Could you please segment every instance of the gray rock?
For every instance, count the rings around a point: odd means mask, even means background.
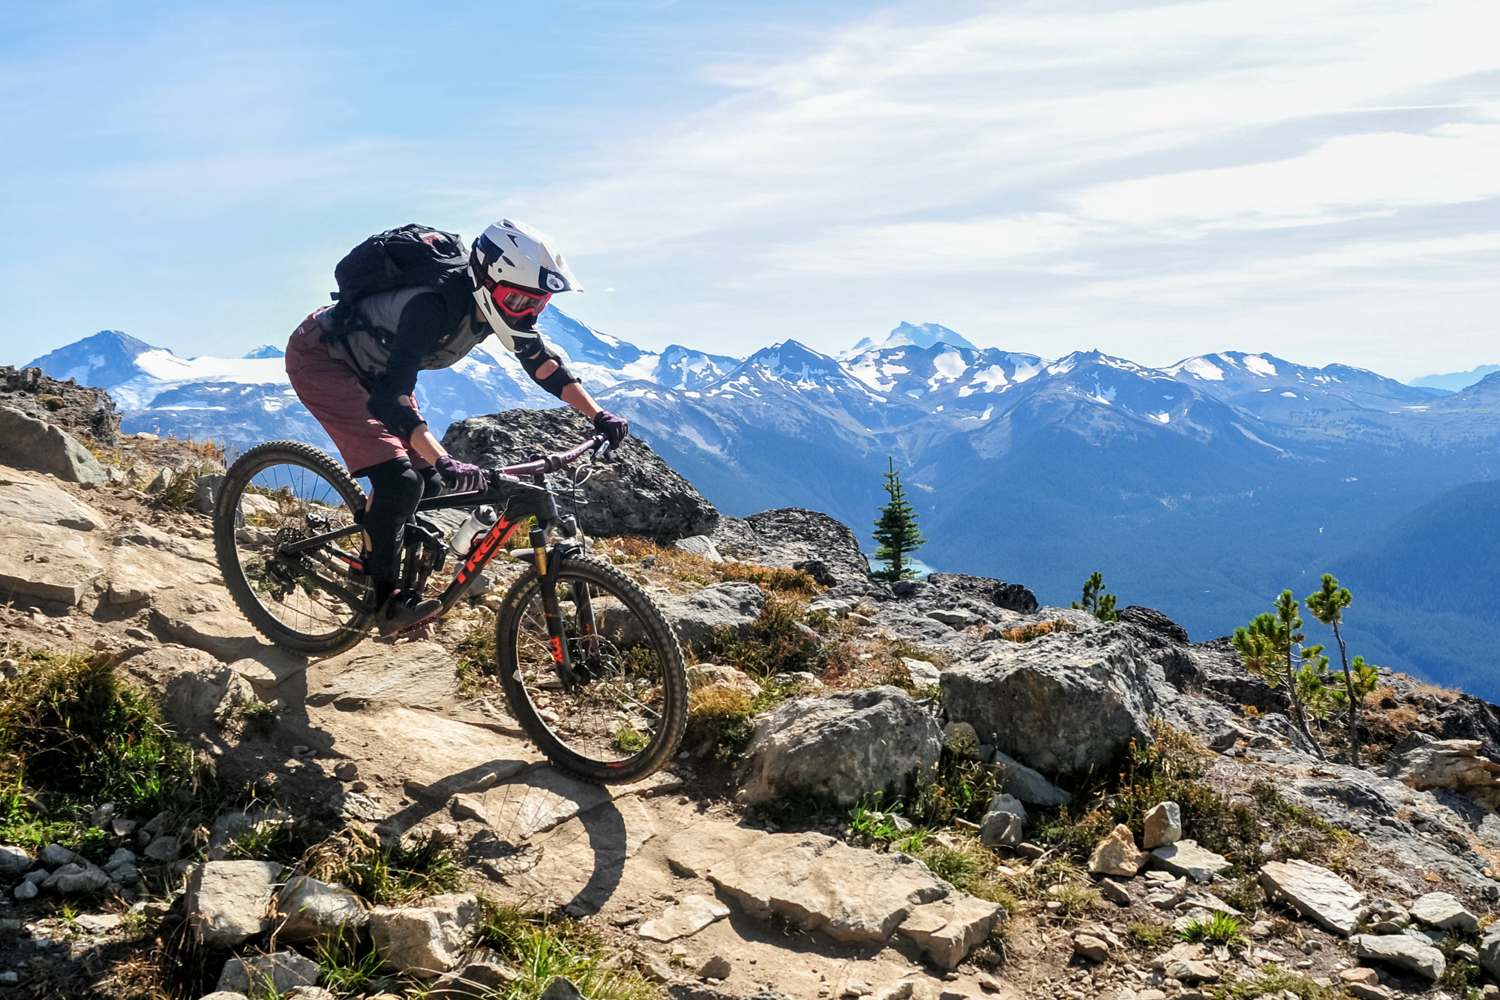
[[[37,524],[52,525],[84,532],[94,531],[104,527],[107,522],[102,513],[54,485],[39,478],[7,471],[0,474],[0,515],[17,518]]]
[[[308,693],[305,699],[309,705],[331,705],[345,711],[384,706],[436,709],[444,707],[457,691],[457,664],[440,644],[428,641],[414,641],[403,645],[401,657],[392,658],[385,648],[370,646],[358,646],[349,651],[319,662],[308,670]]]
[[[218,495],[224,479],[224,474],[210,474],[197,477],[196,481],[194,503],[194,509],[203,514],[212,515],[215,509]]]
[[[728,978],[732,972],[733,968],[729,960],[721,955],[713,955],[698,968],[698,977],[706,979],[710,978],[722,980]]]
[[[368,924],[368,913],[360,898],[345,888],[303,876],[298,876],[288,880],[277,897],[277,911],[284,920],[277,934],[282,939],[294,942],[351,933]]]
[[[1417,974],[1435,982],[1441,979],[1446,967],[1446,959],[1441,951],[1416,937],[1407,934],[1387,935],[1360,934],[1352,938],[1356,955],[1360,960],[1377,961]]]
[[[1199,846],[1195,840],[1181,840],[1175,843],[1155,849],[1151,853],[1154,865],[1174,875],[1192,877],[1200,881],[1205,880],[1194,873],[1204,873],[1216,875],[1230,866],[1230,862],[1222,856]]]
[[[1038,603],[1033,593],[1023,586],[985,577],[978,577],[965,574],[933,573],[927,578],[927,582],[938,588],[974,597],[992,604],[999,608],[1022,614],[1031,614],[1037,611]]]
[[[462,968],[439,977],[425,995],[424,1000],[472,1000],[493,995],[520,977],[518,972],[507,964],[499,953],[487,948],[479,948]]]
[[[1120,823],[1097,844],[1089,859],[1089,871],[1094,874],[1130,878],[1135,876],[1147,857],[1146,853],[1137,850],[1130,827]]]
[[[940,682],[940,670],[929,661],[908,657],[901,657],[902,661],[914,686],[918,688],[926,688],[937,687]]]
[[[50,868],[71,863],[77,858],[74,852],[56,843],[51,843],[42,849],[39,856],[39,860]]]
[[[298,987],[315,986],[322,973],[316,963],[293,951],[282,951],[271,954],[255,955],[229,958],[220,975],[217,985],[219,991],[244,994],[254,1000],[270,993],[280,996]]]
[[[1491,924],[1485,931],[1479,947],[1479,962],[1483,969],[1491,978],[1500,980],[1500,924]]]
[[[942,694],[951,719],[972,723],[981,740],[1035,768],[1058,773],[1088,772],[1111,764],[1131,740],[1149,741],[1152,718],[1179,719],[1174,709],[1176,694],[1166,683],[1161,659],[1187,655],[1179,647],[1168,647],[1159,636],[1127,623],[1113,623],[1093,628],[1056,632],[1025,643],[996,642],[983,661],[957,664],[942,673]]]
[[[448,894],[434,897],[420,906],[399,908],[377,907],[370,913],[369,924],[371,935],[382,957],[400,971],[423,978],[432,978],[456,968],[478,924],[480,913],[477,898],[471,894]]]
[[[1022,764],[1001,752],[994,751],[992,769],[1002,790],[1011,794],[1025,804],[1047,806],[1065,805],[1071,802],[1071,794],[1059,788],[1033,769]]]
[[[1479,929],[1478,919],[1471,913],[1452,895],[1446,892],[1434,892],[1423,895],[1414,902],[1410,909],[1410,916],[1427,925],[1443,930],[1455,930],[1473,933]]]
[[[1352,934],[1365,913],[1365,902],[1363,894],[1328,869],[1300,860],[1285,862],[1268,862],[1262,866],[1259,880],[1267,895],[1268,900],[1289,905],[1332,932],[1346,937]]]
[[[742,633],[759,618],[766,600],[764,593],[756,584],[737,582],[715,584],[687,595],[659,595],[656,600],[663,613],[673,625],[683,643],[704,650],[712,640],[716,629]]]
[[[802,508],[791,507],[764,511],[747,517],[745,521],[754,532],[760,547],[759,560],[769,564],[804,570],[823,586],[868,579],[869,565],[852,530],[845,524],[823,513]]]
[[[587,1000],[572,981],[564,977],[557,977],[551,981],[540,996],[538,1000]]]
[[[12,407],[32,417],[57,426],[80,440],[92,440],[99,446],[112,447],[118,442],[121,416],[108,392],[104,389],[78,384],[75,379],[59,380],[49,377],[39,368],[17,369],[4,365],[0,370],[0,405]]]
[[[39,886],[43,889],[54,890],[64,895],[84,895],[105,888],[110,882],[109,876],[100,869],[86,862],[83,864],[71,863],[60,866]]]
[[[66,482],[104,484],[109,480],[96,458],[76,439],[55,424],[30,416],[10,406],[0,406],[0,463],[13,467],[49,473]]]
[[[719,553],[711,536],[705,535],[696,535],[678,539],[672,546],[677,549],[699,557],[711,563],[723,563],[725,558]]]
[[[216,990],[215,991],[200,998],[200,1000],[250,1000],[243,992]]]
[[[789,699],[758,724],[746,754],[748,759],[738,800],[749,803],[763,802],[794,790],[827,796],[844,805],[875,792],[904,793],[910,783],[928,780],[941,752],[941,732],[936,720],[899,688],[884,686],[821,697]]]
[[[1394,755],[1387,765],[1387,774],[1418,791],[1440,788],[1451,788],[1471,798],[1492,810],[1500,809],[1500,765],[1481,754],[1482,744],[1478,739],[1449,739],[1422,742]]]
[[[1170,845],[1175,843],[1182,837],[1182,827],[1179,807],[1177,803],[1168,801],[1153,806],[1144,816],[1143,847],[1148,850]]]
[[[630,437],[613,453],[612,461],[594,463],[593,474],[581,488],[588,505],[577,508],[582,529],[591,536],[637,535],[666,545],[688,536],[712,534],[719,515],[715,508],[638,437]],[[569,407],[544,410],[514,409],[491,416],[481,416],[453,422],[443,437],[443,445],[458,458],[490,467],[520,462],[537,452],[551,453],[569,449],[594,434],[591,423]]]
[[[927,612],[928,618],[955,629],[963,629],[982,624],[983,620],[978,614],[962,609],[940,609]]]
[[[24,849],[10,845],[0,845],[0,876],[9,876],[23,873],[31,867],[32,862],[30,857]]]
[[[281,865],[271,862],[238,860],[205,862],[194,870],[188,885],[186,903],[188,925],[200,942],[211,947],[234,947],[250,937],[271,929],[270,905],[276,883],[283,869]]]
[[[641,923],[637,932],[640,936],[658,942],[666,943],[695,934],[712,923],[730,915],[729,908],[716,900],[697,894],[690,894],[658,916]]]
[[[34,898],[39,894],[39,890],[35,882],[23,880],[14,887],[11,894],[18,900],[28,900]]]
[[[1024,839],[1023,822],[1021,817],[1011,812],[992,810],[983,815],[980,825],[980,841],[987,846],[1017,847]]]

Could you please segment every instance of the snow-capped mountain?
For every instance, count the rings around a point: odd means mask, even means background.
[[[977,351],[975,346],[955,331],[936,323],[913,324],[903,321],[887,335],[879,340],[864,338],[840,358],[846,358],[869,351],[908,346],[926,348],[942,343]]]
[[[1220,352],[1157,369],[1097,351],[1078,351],[1056,359],[975,346],[944,326],[906,324],[834,357],[790,338],[739,359],[675,345],[658,352],[644,350],[550,309],[540,326],[603,405],[628,417],[635,429],[726,513],[740,515],[780,505],[825,509],[864,532],[882,498],[881,473],[893,456],[923,517],[926,563],[1022,580],[1054,603],[1066,603],[1089,572],[1099,569],[1133,601],[1169,608],[1197,634],[1220,634],[1259,611],[1270,594],[1331,568],[1371,532],[1457,484],[1500,477],[1500,373],[1456,393],[1402,384],[1352,366],[1304,366],[1264,353]],[[291,436],[328,447],[329,442],[290,388],[277,347],[262,347],[244,358],[184,357],[108,330],[34,360],[46,373],[108,388],[125,411],[123,427],[239,444]],[[450,369],[423,373],[416,394],[424,415],[439,434],[451,421],[512,408],[556,405],[500,346],[486,342]],[[1420,668],[1428,653],[1392,640],[1385,664]],[[1459,643],[1451,657],[1479,655]]]

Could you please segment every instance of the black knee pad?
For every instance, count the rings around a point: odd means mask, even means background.
[[[399,558],[404,525],[415,511],[424,493],[425,477],[411,466],[410,460],[402,456],[359,471],[354,475],[369,478],[373,494],[365,511],[363,525],[370,538],[370,549],[366,563],[366,572],[378,584],[390,584],[400,576]]]

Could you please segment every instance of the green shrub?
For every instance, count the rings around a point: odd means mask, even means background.
[[[1241,922],[1236,918],[1226,913],[1214,912],[1206,920],[1191,920],[1177,933],[1181,940],[1194,943],[1203,942],[1226,945],[1242,944],[1246,940],[1242,930]]]
[[[1157,948],[1165,943],[1172,931],[1169,925],[1139,922],[1132,922],[1127,925],[1127,932],[1133,939],[1146,948]]]
[[[598,935],[566,920],[540,913],[528,913],[481,897],[483,913],[478,935],[481,944],[496,950],[520,976],[497,995],[505,1000],[536,1000],[556,976],[568,977],[590,1000],[657,1000],[660,991],[633,970],[609,967],[604,960],[605,943]]]
[[[803,607],[798,602],[773,594],[769,595],[758,620],[751,625],[747,636],[731,630],[718,630],[710,642],[707,652],[713,661],[732,665],[745,672],[757,676],[813,670],[822,663],[822,640],[818,635],[805,632],[798,626],[805,626]]]
[[[103,847],[103,831],[90,829],[87,813],[92,806],[113,801],[121,813],[148,814],[166,810],[183,814],[210,809],[219,797],[209,771],[196,761],[190,748],[167,729],[154,702],[119,679],[108,657],[32,653],[29,668],[16,678],[0,681],[0,837],[34,847],[56,839],[75,849]]]

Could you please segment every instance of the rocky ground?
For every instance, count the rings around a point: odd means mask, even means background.
[[[1113,623],[1073,609],[1042,608],[1023,586],[956,574],[894,585],[870,583],[852,531],[813,511],[771,511],[742,520],[721,517],[640,443],[592,486],[601,510],[629,525],[633,476],[654,496],[652,531],[595,540],[593,550],[648,586],[689,647],[694,687],[689,733],[674,766],[637,785],[599,789],[554,772],[520,733],[491,675],[493,606],[521,564],[497,562],[492,591],[425,632],[312,662],[265,644],[238,615],[218,576],[209,539],[212,452],[182,443],[124,438],[104,478],[35,471],[36,459],[0,452],[0,492],[1,738],[17,788],[0,798],[0,996],[286,996],[537,997],[561,974],[595,998],[838,998],[1469,997],[1499,993],[1500,931],[1489,931],[1500,888],[1491,876],[1500,846],[1500,718],[1482,701],[1388,672],[1365,702],[1365,767],[1341,763],[1346,734],[1330,719],[1306,743],[1277,693],[1245,671],[1224,641],[1196,644],[1160,612],[1127,607]],[[103,676],[129,716],[89,745],[101,771],[132,761],[125,778],[79,771],[76,789],[42,781],[49,754],[75,752]]]

